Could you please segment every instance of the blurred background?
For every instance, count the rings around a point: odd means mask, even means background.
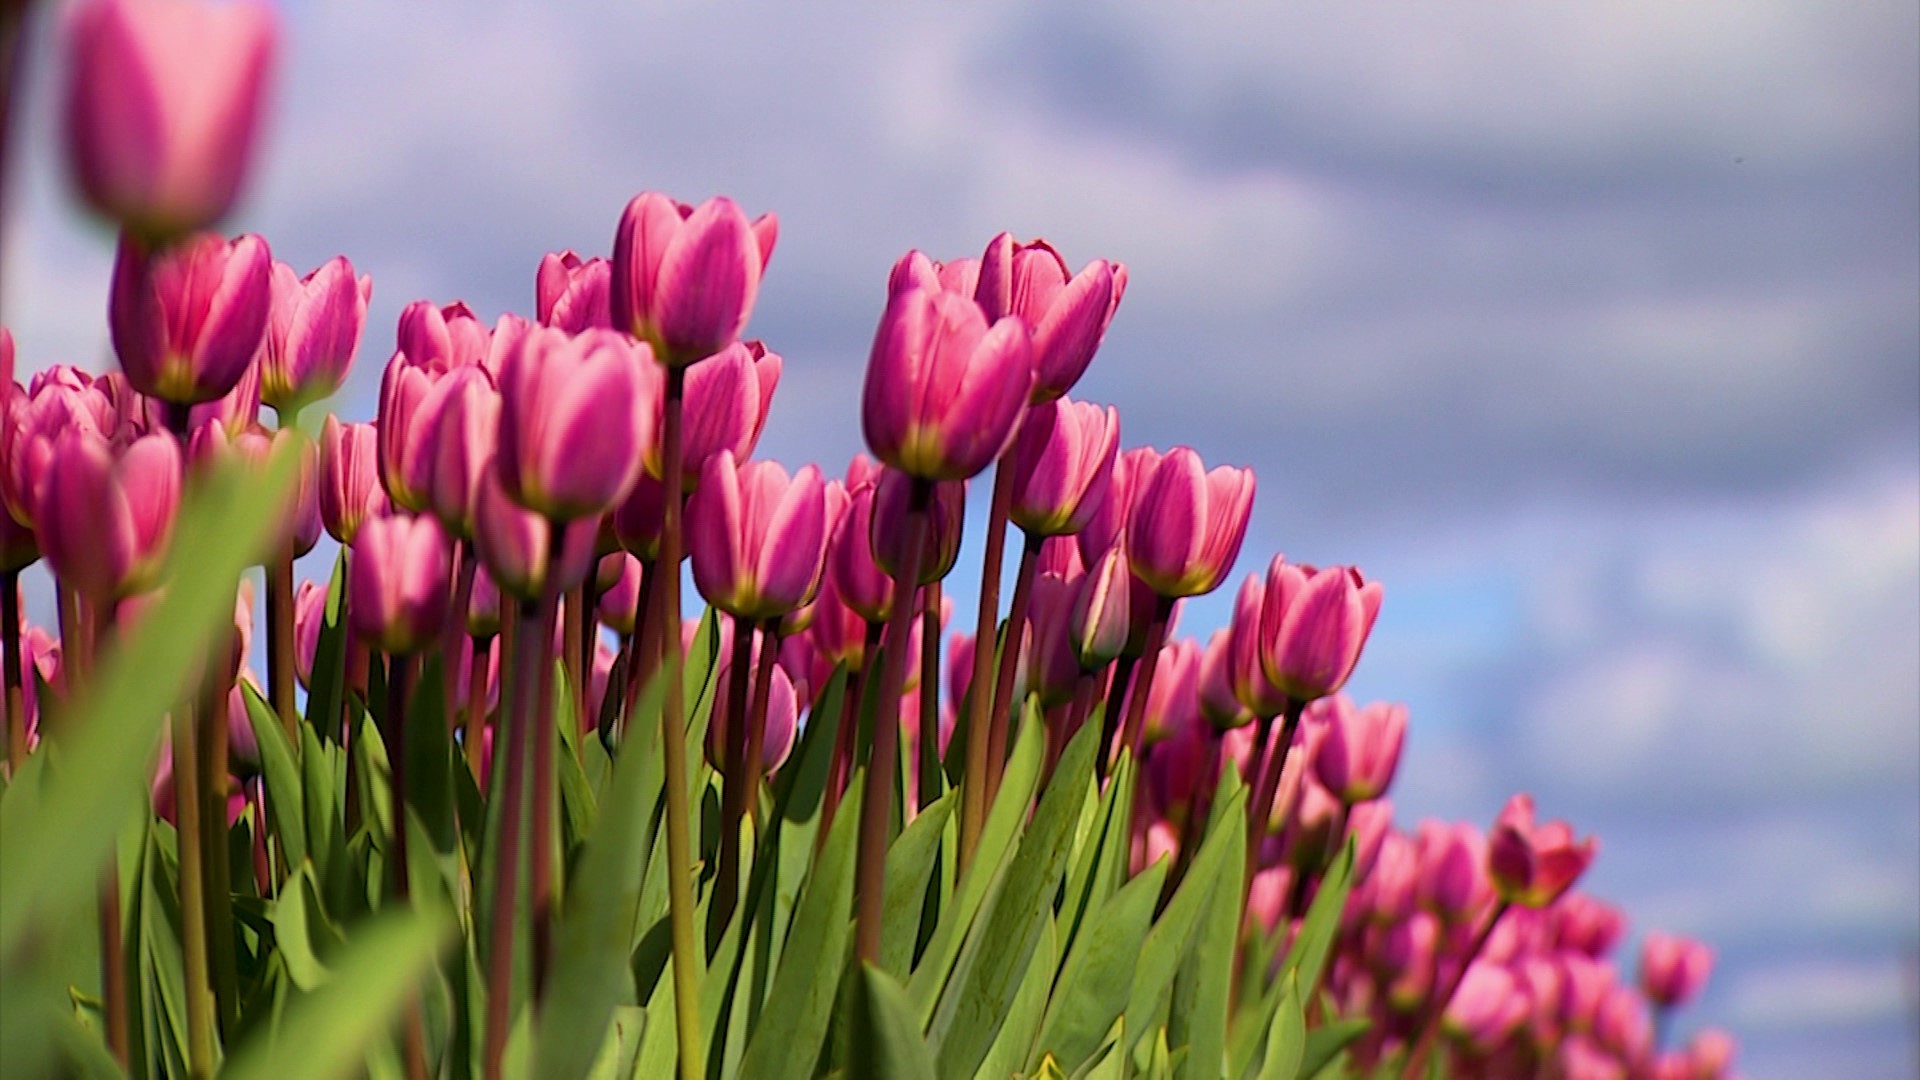
[[[367,336],[338,412],[368,420],[399,307],[418,297],[531,314],[534,266],[549,249],[606,254],[621,206],[643,188],[696,202],[718,192],[781,217],[781,237],[751,330],[788,361],[761,453],[838,472],[860,446],[857,396],[890,262],[913,246],[942,259],[976,254],[996,231],[1052,240],[1075,269],[1096,256],[1127,262],[1132,281],[1103,350],[1074,396],[1121,405],[1124,445],[1194,445],[1209,462],[1254,465],[1261,485],[1238,578],[1271,558],[1356,563],[1387,586],[1384,611],[1350,691],[1408,702],[1414,722],[1394,797],[1403,826],[1428,815],[1486,823],[1515,789],[1603,840],[1587,889],[1628,909],[1634,927],[1696,934],[1719,949],[1719,970],[1677,1031],[1713,1024],[1736,1032],[1753,1078],[1915,1076],[1920,944],[1920,10],[1908,2],[1541,5],[1378,3],[1342,11],[1294,4],[1217,9],[984,1],[949,7],[648,5],[649,11],[342,0],[288,5],[276,118],[238,223],[302,272],[341,252],[376,282]],[[110,365],[104,314],[112,241],[65,197],[53,107],[60,59],[43,10],[10,184],[2,303],[26,373],[55,362]],[[1185,612],[1189,634],[1224,624],[1233,584]],[[972,553],[950,589],[971,597],[979,573]],[[44,581],[35,579],[29,616],[50,619]]]

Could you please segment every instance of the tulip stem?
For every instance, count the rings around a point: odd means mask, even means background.
[[[989,716],[990,731],[983,798],[989,806],[995,795],[1004,765],[1014,709],[1013,687],[1023,648],[1032,589],[1042,537],[1028,533],[1025,538],[1009,612]]]
[[[214,1002],[208,966],[207,929],[202,864],[205,857],[195,717],[193,707],[184,704],[174,708],[172,721],[174,800],[178,846],[180,911],[187,1022],[189,1075],[196,1080],[209,1080],[214,1068]]]
[[[701,1040],[699,1009],[700,958],[694,931],[693,861],[680,624],[680,580],[683,473],[682,424],[686,370],[670,365],[666,371],[662,432],[664,494],[658,593],[661,607],[658,630],[662,649],[662,676],[667,680],[661,717],[667,811],[669,905],[679,1071],[684,1080],[700,1080],[706,1072]]]
[[[988,763],[992,737],[988,729],[991,700],[986,689],[993,670],[1000,581],[1004,556],[1004,539],[1013,496],[1012,448],[1011,444],[996,464],[983,559],[981,584],[965,722],[967,745],[966,766],[961,778],[962,800],[957,863],[958,873],[963,877],[970,865],[987,814]]]
[[[1198,781],[1189,800],[1187,818],[1184,823],[1174,861],[1165,880],[1158,904],[1160,910],[1164,910],[1190,866],[1205,833],[1206,820],[1211,808],[1212,796],[1217,788],[1221,772],[1224,740],[1218,732],[1210,732],[1207,738],[1207,747]]]
[[[626,646],[627,662],[624,690],[624,708],[621,714],[621,730],[615,733],[624,739],[625,726],[637,704],[640,691],[654,668],[654,659],[659,650],[654,595],[659,574],[656,569],[657,563],[642,558],[640,583],[637,592],[634,619],[635,632],[629,638]]]
[[[532,961],[533,999],[537,1008],[542,999],[551,967],[555,906],[557,735],[557,719],[554,712],[554,664],[548,652],[558,611],[559,595],[550,593],[535,602],[538,607],[526,613],[536,631],[525,648],[538,656],[532,717],[532,787],[529,817],[530,851],[530,894],[533,948]],[[564,524],[555,522],[549,560],[556,560],[564,542]]]
[[[267,654],[270,702],[293,746],[300,746],[294,688],[294,601],[293,548],[289,541],[266,566],[265,612],[267,624]]]
[[[570,724],[576,737],[585,730],[586,705],[585,700],[586,672],[590,670],[590,643],[587,620],[589,609],[588,584],[582,583],[566,592],[563,611],[562,636],[562,664],[565,676],[570,710],[569,715],[560,718],[561,722]],[[553,557],[557,560],[559,548],[555,548]]]
[[[465,752],[470,771],[477,785],[482,783],[483,767],[485,763],[485,731],[487,716],[487,696],[490,654],[493,646],[493,635],[475,635],[470,638],[472,660],[469,667],[466,702],[465,725],[463,739]]]
[[[1113,764],[1117,763],[1120,749],[1116,741],[1137,657],[1122,655],[1116,661],[1102,715],[1101,752],[1097,757],[1102,781],[1110,772]]]
[[[1258,867],[1261,849],[1268,831],[1274,803],[1282,783],[1291,748],[1304,711],[1305,701],[1289,698],[1284,706],[1280,736],[1272,749],[1270,762],[1255,756],[1256,782],[1253,798],[1249,805],[1249,826],[1247,836],[1246,870],[1244,884],[1250,895],[1252,879]]]
[[[760,625],[760,649],[755,677],[754,692],[747,728],[746,769],[746,812],[758,826],[760,786],[762,781],[765,731],[770,705],[771,684],[780,644],[778,630],[779,620],[769,618]]]
[[[469,539],[455,544],[453,551],[453,587],[445,621],[441,633],[442,682],[447,715],[450,722],[455,719],[454,704],[459,699],[460,685],[458,662],[463,646],[469,640],[466,632],[467,614],[471,601],[473,583],[477,568],[477,552]],[[477,667],[485,671],[481,656],[476,647],[470,669]]]
[[[733,615],[733,649],[728,668],[728,697],[722,737],[723,795],[719,854],[708,927],[709,950],[716,946],[738,902],[741,853],[740,824],[747,800],[748,768],[747,712],[752,662],[752,621]]]
[[[115,1058],[124,1068],[130,1061],[130,1040],[127,989],[127,965],[124,942],[117,844],[102,880],[98,897],[102,995],[109,1047]],[[109,603],[94,621],[84,655],[76,658],[76,667],[85,672],[117,617],[118,603]],[[17,599],[13,577],[10,573],[0,585],[7,595],[0,604],[12,599],[15,617],[13,630],[17,634]],[[18,657],[9,653],[14,677],[18,677]],[[10,647],[17,648],[17,640]]]
[[[488,966],[486,1029],[483,1050],[483,1077],[487,1080],[500,1080],[511,1015],[515,917],[519,891],[520,845],[523,820],[527,741],[532,724],[531,703],[542,653],[537,626],[519,626],[507,641],[509,667],[507,682],[508,706],[501,717],[505,728],[494,756],[496,767],[505,769],[500,796],[502,803],[497,817],[499,836],[495,846],[494,883],[486,958]],[[502,612],[505,623],[519,618],[517,606]]]
[[[906,518],[905,548],[894,581],[894,590],[882,655],[872,745],[861,804],[856,889],[856,954],[861,961],[877,964],[880,945],[886,855],[898,758],[898,702],[902,696],[917,583],[923,556],[933,491],[932,482],[915,477],[911,483]]]
[[[1418,1080],[1425,1075],[1425,1065],[1441,1027],[1446,1008],[1498,924],[1511,905],[1508,901],[1502,900],[1497,903],[1488,920],[1475,937],[1469,949],[1440,992],[1430,1002],[1423,1017],[1415,1028],[1420,1033],[1401,1075],[1402,1080]]]
[[[845,685],[839,722],[835,735],[835,750],[824,798],[820,824],[816,834],[816,845],[822,848],[853,769],[853,761],[856,754],[861,697],[866,689],[865,669],[877,656],[883,623],[867,621],[860,665],[850,667]]]
[[[229,759],[228,692],[232,689],[224,673],[208,672],[202,691],[203,698],[199,714],[200,786],[202,798],[201,825],[205,835],[202,868],[205,878],[203,900],[206,906],[207,934],[219,1029],[228,1038],[236,1032],[239,1018],[239,989],[232,906],[227,813],[230,779]],[[209,659],[226,659],[231,649],[230,626],[215,638]]]
[[[1137,681],[1130,694],[1122,742],[1125,747],[1137,754],[1139,750],[1147,704],[1156,670],[1159,656],[1165,641],[1173,603],[1172,599],[1163,596],[1157,598],[1154,612],[1149,623]]]
[[[940,643],[942,592],[941,582],[936,581],[925,587],[921,616],[922,620],[919,697],[920,701],[917,742],[916,810],[923,811],[935,801],[941,764],[939,720],[940,704]]]
[[[28,734],[26,724],[21,637],[21,624],[18,570],[8,570],[0,574],[0,677],[4,682],[4,699],[7,733],[7,759],[10,775],[17,776],[24,764],[28,751]]]
[[[388,854],[388,882],[390,896],[397,908],[407,907],[410,891],[407,834],[407,786],[406,714],[418,666],[412,656],[395,654],[389,657],[385,722],[383,730],[390,767],[390,786],[394,833]],[[408,1004],[403,1033],[403,1056],[408,1080],[424,1080],[427,1074],[425,1028],[419,1000],[415,999]]]

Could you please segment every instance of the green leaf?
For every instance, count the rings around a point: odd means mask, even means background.
[[[827,842],[799,899],[791,933],[768,997],[779,1005],[766,1011],[749,1039],[738,1076],[755,1078],[804,1080],[811,1077],[825,1039],[848,950],[854,877],[854,852],[864,771],[856,771],[829,831]]]
[[[1058,935],[1050,913],[1046,918],[1042,937],[1032,956],[1012,1002],[981,1065],[975,1074],[976,1080],[992,1080],[1016,1075],[1029,1055],[1035,1035],[1041,1024],[1058,968],[1059,950]]]
[[[1200,917],[1229,863],[1242,866],[1245,852],[1245,789],[1238,787],[1216,800],[1226,825],[1210,830],[1176,891],[1147,936],[1135,974],[1126,1012],[1130,1044],[1136,1042],[1133,1032],[1145,1033],[1154,1016],[1161,1010],[1178,969],[1194,940]]]
[[[1268,1027],[1259,1080],[1293,1080],[1300,1075],[1307,1037],[1303,1007],[1299,996],[1297,974],[1290,972],[1284,976],[1283,989]]]
[[[344,688],[348,629],[345,620],[346,549],[338,554],[329,582],[323,621],[309,675],[305,714],[306,726],[324,735],[326,742],[339,744],[342,732],[333,728]]]
[[[862,963],[856,1005],[853,1011],[852,1059],[846,1071],[846,1080],[935,1080],[935,1061],[916,1023],[913,1008],[902,987],[881,969]]]
[[[297,868],[289,875],[272,915],[278,954],[295,986],[303,990],[312,990],[324,985],[329,976],[327,958],[338,953],[345,944],[344,935],[326,914],[310,866]]]
[[[1063,875],[1072,833],[1092,777],[1098,730],[1084,725],[1064,752],[1007,872],[1002,890],[971,933],[928,1028],[930,1042],[936,1044],[943,1078],[971,1077],[986,1054],[1051,915],[1051,901]],[[974,874],[985,868],[976,864]]]
[[[1340,922],[1351,886],[1356,854],[1354,841],[1349,839],[1323,879],[1303,922],[1301,931],[1283,966],[1282,979],[1289,972],[1298,972],[1301,998],[1310,998],[1317,992]]]
[[[950,792],[937,800],[915,818],[889,848],[883,904],[880,969],[897,977],[906,976],[919,932],[923,905],[927,895],[927,883],[955,802],[954,794]]]
[[[1298,1075],[1305,1077],[1316,1077],[1329,1067],[1340,1053],[1366,1033],[1372,1025],[1367,1018],[1353,1018],[1322,1023],[1306,1034],[1302,1064]]]
[[[1185,1067],[1175,1066],[1179,1075],[1215,1080],[1227,1067],[1227,1042],[1234,964],[1245,894],[1245,860],[1232,859],[1219,871],[1206,904],[1194,946],[1176,976],[1170,1016],[1170,1037],[1173,1047],[1186,1049]],[[1225,769],[1214,804],[1224,808],[1241,789],[1238,770]],[[1244,815],[1211,816],[1212,831],[1244,836]]]
[[[240,682],[248,718],[258,744],[272,830],[284,851],[288,866],[297,866],[307,858],[307,837],[300,765],[277,715],[249,680]]]
[[[294,454],[280,454],[260,473],[214,470],[188,492],[180,513],[159,601],[105,654],[93,680],[74,690],[69,717],[47,750],[75,766],[48,776],[29,799],[16,784],[0,802],[0,896],[0,958],[15,957],[39,920],[89,902],[121,828],[141,806],[163,716],[173,702],[186,699],[209,636],[233,617],[232,585],[265,548],[278,519],[260,508],[278,505],[297,474]]]
[[[1169,865],[1163,858],[1129,883],[1089,919],[1061,971],[1034,1054],[1051,1054],[1065,1069],[1075,1069],[1091,1058],[1125,1009],[1134,974]]]
[[[1112,897],[1129,876],[1132,851],[1131,820],[1137,771],[1132,755],[1124,751],[1094,811],[1090,833],[1081,845],[1067,884],[1061,919],[1066,928],[1066,940],[1071,950],[1085,918]],[[1089,726],[1098,723],[1098,716],[1086,721]]]
[[[319,1080],[352,1074],[370,1043],[395,1028],[404,1008],[420,993],[423,979],[432,969],[442,936],[440,919],[424,912],[399,912],[381,915],[355,926],[352,941],[342,952],[333,977],[322,987],[291,1002],[279,1032],[258,1031],[240,1048],[222,1074],[223,1080]]]

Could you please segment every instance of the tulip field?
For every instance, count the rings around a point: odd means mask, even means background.
[[[8,146],[63,157],[76,199],[113,230],[114,274],[103,306],[114,365],[102,374],[23,355],[0,328],[0,625],[7,741],[0,806],[0,1074],[11,1076],[919,1078],[1715,1078],[1731,1075],[1731,1037],[1668,1038],[1668,1017],[1699,993],[1714,963],[1705,943],[1651,933],[1637,958],[1618,955],[1628,916],[1578,886],[1601,845],[1518,793],[1485,825],[1396,821],[1390,797],[1410,714],[1344,694],[1389,590],[1354,567],[1271,561],[1233,585],[1258,487],[1252,471],[1126,441],[1119,407],[1073,397],[1124,302],[1128,268],[1003,233],[951,259],[911,250],[874,271],[873,343],[856,412],[869,454],[795,466],[754,456],[785,362],[749,328],[762,287],[780,288],[777,215],[646,190],[609,212],[606,255],[558,251],[528,269],[533,307],[487,321],[458,300],[407,303],[392,334],[366,323],[375,281],[342,255],[311,269],[276,261],[268,238],[220,231],[248,176],[270,76],[289,44],[272,7],[187,0],[87,0],[56,12],[65,71],[59,144]],[[949,589],[969,499],[986,508],[980,593]],[[385,364],[372,416],[333,400],[354,363]],[[1226,626],[1182,625],[1185,600],[1237,588]],[[20,597],[43,574],[55,618],[30,624]]]

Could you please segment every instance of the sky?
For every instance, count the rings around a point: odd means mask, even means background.
[[[1516,789],[1603,842],[1586,887],[1628,909],[1635,926],[1701,935],[1720,951],[1714,982],[1678,1028],[1723,1025],[1742,1039],[1741,1071],[1754,1078],[1913,1076],[1920,955],[1920,8],[1900,2],[1517,5],[1478,2],[1176,6],[979,0],[965,5],[505,5],[345,1],[288,6],[276,115],[236,228],[259,232],[300,271],[343,253],[376,282],[366,341],[340,411],[368,419],[398,309],[413,298],[464,299],[485,317],[531,310],[534,266],[551,249],[604,255],[626,199],[650,188],[693,202],[722,192],[782,223],[751,330],[787,359],[762,454],[837,470],[860,447],[856,401],[890,263],[911,247],[943,259],[976,254],[997,231],[1048,238],[1076,268],[1096,256],[1126,262],[1131,284],[1104,347],[1074,396],[1121,406],[1123,445],[1193,445],[1208,462],[1254,466],[1260,490],[1235,581],[1272,557],[1358,564],[1387,590],[1382,615],[1350,690],[1408,703],[1414,721],[1394,798],[1402,825],[1428,815],[1486,823]],[[110,238],[65,196],[52,114],[58,50],[36,47],[5,233],[3,310],[27,371],[58,361],[104,367]],[[1228,596],[1190,604],[1182,626],[1199,633],[1224,622]],[[978,576],[969,553],[951,589],[970,597]]]

